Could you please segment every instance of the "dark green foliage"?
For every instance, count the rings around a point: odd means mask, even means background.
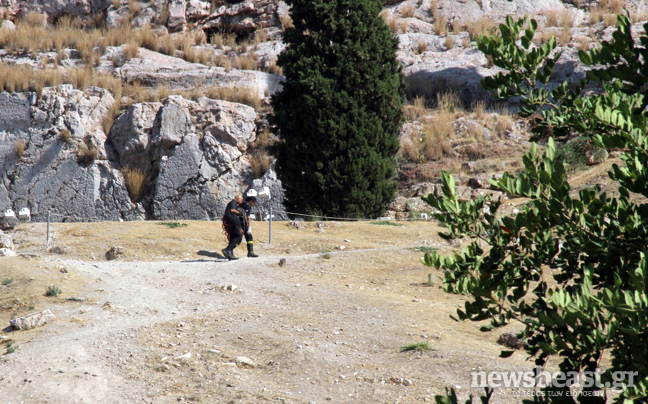
[[[420,352],[431,350],[436,350],[435,348],[428,346],[430,345],[426,342],[417,342],[419,343],[414,343],[401,347],[401,352],[405,352],[409,351]]]
[[[432,253],[437,250],[436,249],[436,248],[428,246],[419,246],[415,247],[411,247],[410,249],[416,250],[425,253]]]
[[[177,222],[176,221],[172,221],[170,222],[161,222],[157,224],[162,225],[172,229],[174,228],[183,227],[187,226],[189,224]]]
[[[45,296],[52,297],[56,297],[60,294],[62,293],[62,289],[60,287],[52,285],[50,285],[46,290]]]
[[[471,243],[460,252],[447,257],[436,253],[425,255],[424,264],[444,270],[444,291],[473,296],[458,313],[458,320],[491,321],[481,330],[487,332],[512,322],[524,324],[525,351],[542,367],[553,357],[563,372],[595,371],[604,355],[610,355],[610,364],[601,376],[602,383],[615,383],[614,372],[636,372],[633,386],[622,386],[622,394],[579,399],[564,395],[560,397],[536,397],[533,402],[559,403],[588,402],[646,402],[648,398],[648,249],[648,204],[630,197],[632,192],[648,198],[648,130],[643,106],[648,102],[640,91],[646,82],[645,49],[634,44],[631,38],[628,18],[620,16],[613,43],[603,43],[602,50],[580,54],[581,60],[595,67],[577,86],[567,81],[551,92],[537,88],[535,82],[546,83],[554,62],[548,58],[553,41],[535,53],[530,47],[535,21],[522,36],[520,48],[515,42],[525,21],[509,19],[500,26],[502,37],[480,37],[478,46],[509,72],[485,80],[485,85],[504,97],[521,95],[524,115],[539,113],[536,129],[550,129],[553,134],[580,134],[597,146],[625,150],[620,156],[625,166],[614,165],[608,176],[619,184],[619,197],[608,196],[597,186],[573,192],[568,181],[564,164],[558,157],[552,137],[543,156],[534,143],[523,159],[525,171],[516,176],[506,173],[495,185],[504,192],[532,200],[515,217],[497,214],[501,203],[480,197],[468,202],[459,202],[452,176],[442,173],[443,197],[429,196],[424,200],[443,213],[435,215],[448,225],[448,231],[440,235],[446,239],[469,238]],[[458,403],[454,391],[436,399],[440,403]],[[604,92],[585,94],[582,89],[598,82]],[[648,45],[648,35],[639,37],[638,44]],[[502,357],[513,355],[514,351],[502,351]]]
[[[595,160],[602,160],[602,155],[606,154],[606,150],[592,143],[587,137],[583,136],[571,140],[558,148],[556,152],[556,159],[562,162],[568,172],[585,169],[587,165],[587,153],[591,153],[594,157]]]
[[[291,14],[295,26],[286,30],[284,38],[287,48],[278,58],[278,65],[282,67],[285,77],[282,91],[272,97],[273,114],[270,118],[274,133],[282,140],[272,149],[277,159],[276,171],[285,189],[285,203],[288,210],[296,212],[320,211],[323,215],[350,217],[379,216],[393,198],[396,187],[393,177],[395,170],[395,155],[399,149],[398,133],[401,123],[401,95],[404,81],[400,65],[395,56],[398,42],[379,15],[383,4],[378,0],[290,0]]]

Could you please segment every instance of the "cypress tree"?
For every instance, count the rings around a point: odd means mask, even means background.
[[[395,157],[399,147],[398,134],[402,117],[401,95],[404,81],[401,66],[396,57],[398,42],[379,15],[382,5],[381,0],[288,0],[294,27],[286,29],[284,40],[287,46],[278,58],[278,65],[282,67],[285,77],[283,89],[272,97],[273,114],[269,117],[274,133],[281,139],[272,152],[277,158],[276,169],[285,189],[285,207],[291,211],[349,217],[379,216],[394,196],[396,185],[394,178],[396,164]]]

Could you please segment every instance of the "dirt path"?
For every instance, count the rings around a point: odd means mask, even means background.
[[[363,228],[354,231],[376,230],[384,234],[365,245],[315,253],[307,251],[312,244],[313,228],[292,239],[278,231],[272,246],[260,244],[261,258],[228,262],[206,256],[200,244],[192,245],[191,257],[157,261],[109,261],[76,259],[81,253],[16,260],[30,262],[37,279],[25,283],[58,277],[65,292],[59,297],[36,301],[36,310],[51,308],[58,320],[36,330],[6,334],[17,342],[19,349],[0,358],[0,402],[51,403],[201,402],[210,403],[388,403],[433,402],[433,396],[454,385],[464,397],[470,390],[470,370],[528,369],[522,354],[506,360],[497,358],[501,347],[494,343],[496,335],[480,333],[474,323],[457,323],[449,319],[463,300],[423,283],[429,270],[418,263],[422,252],[403,248],[421,228],[413,225],[401,229]],[[400,352],[400,346],[426,341],[435,351]],[[506,391],[495,402],[518,401]],[[59,231],[59,242],[78,248]],[[348,224],[344,236],[359,239]],[[84,302],[65,301],[70,296],[83,296]],[[54,270],[65,267],[65,278]],[[279,258],[286,258],[286,266],[278,266]],[[132,242],[127,248],[132,252],[136,247]],[[102,242],[98,235],[92,245]]]

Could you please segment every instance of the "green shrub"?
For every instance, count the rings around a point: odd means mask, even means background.
[[[63,292],[62,291],[58,286],[50,285],[47,289],[45,295],[45,296],[52,297],[56,297]]]

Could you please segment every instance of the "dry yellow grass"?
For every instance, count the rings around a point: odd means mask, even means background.
[[[450,140],[454,134],[452,123],[454,119],[454,115],[450,112],[441,110],[438,115],[431,123],[424,125],[423,144],[422,152],[427,160],[437,160],[450,154],[451,148],[451,144]]]
[[[443,15],[437,15],[437,18],[435,18],[433,26],[434,30],[437,35],[445,35],[448,31],[448,20],[447,16]]]
[[[16,155],[20,158],[22,158],[24,154],[25,150],[25,144],[23,140],[22,139],[18,139],[14,144],[14,151]]]
[[[283,14],[281,15],[280,16],[280,21],[283,32],[287,29],[295,27],[289,14]]]
[[[138,169],[130,168],[126,168],[122,170],[122,173],[126,187],[133,202],[137,202],[139,199],[143,190],[145,181],[147,177],[145,173]]]
[[[622,0],[600,0],[600,7],[610,12],[615,14],[619,14],[623,12],[624,8],[624,1]]]
[[[421,54],[427,51],[429,45],[428,44],[428,43],[422,40],[420,40],[417,42],[417,46],[415,50],[418,54]]]
[[[405,116],[412,120],[417,120],[427,114],[427,109],[425,103],[425,98],[421,95],[417,95],[414,99],[412,105],[404,105],[404,112]]]
[[[254,91],[246,87],[223,87],[219,88],[215,87],[209,87],[204,93],[208,98],[225,100],[228,101],[245,104],[253,108],[258,111],[261,107],[262,101]]]
[[[546,14],[545,22],[545,26],[548,27],[555,27],[559,26],[559,12],[556,10],[549,10]]]
[[[253,70],[257,69],[258,64],[257,59],[258,61],[258,57],[255,53],[251,53],[246,55],[242,55],[238,57],[233,61],[232,66],[237,69],[246,70]]]
[[[63,129],[59,134],[58,138],[61,142],[66,143],[70,141],[72,139],[72,135],[70,131],[66,129]]]
[[[416,10],[414,6],[410,4],[406,4],[406,5],[400,7],[399,10],[400,13],[403,18],[410,18],[414,16]]]
[[[476,21],[468,22],[466,26],[471,39],[473,39],[482,35],[489,35],[493,33],[495,28],[495,24],[493,20],[489,17],[484,15],[477,20]]]
[[[267,35],[263,27],[259,26],[258,26],[255,32],[255,35],[254,40],[256,44],[262,43],[267,41]]]
[[[560,31],[559,35],[557,37],[557,41],[559,45],[565,45],[571,42],[571,31],[568,27],[563,27]]]
[[[576,19],[576,15],[572,10],[568,9],[564,9],[560,14],[560,26],[564,28],[571,28],[575,26]]]
[[[428,4],[429,12],[432,17],[436,19],[437,11],[437,0],[430,0]]]
[[[253,175],[255,179],[261,178],[269,169],[271,165],[273,160],[272,156],[269,155],[267,151],[263,150],[258,150],[250,155],[249,160],[250,165]]]
[[[87,166],[93,163],[98,157],[98,151],[96,147],[91,143],[85,144],[87,143],[81,143],[77,149],[77,159],[79,163]]]
[[[445,46],[448,51],[454,47],[454,40],[452,36],[451,35],[447,35],[445,41]]]
[[[467,48],[470,47],[471,43],[471,41],[469,37],[463,37],[462,42],[462,46],[463,48]]]

